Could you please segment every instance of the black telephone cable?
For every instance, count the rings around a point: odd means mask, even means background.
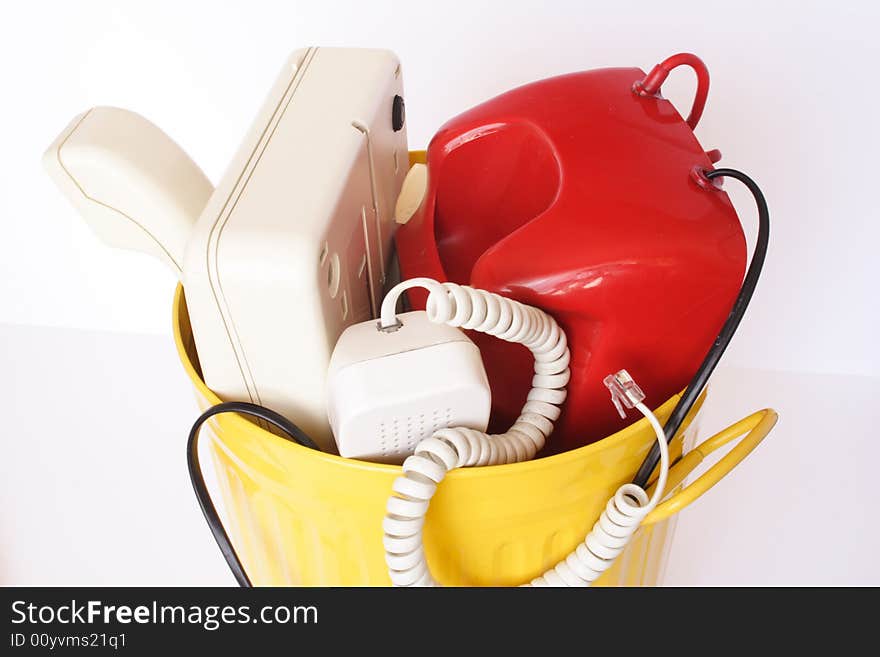
[[[746,173],[730,168],[721,168],[704,172],[705,177],[710,180],[727,177],[736,179],[744,184],[753,195],[758,211],[758,232],[752,259],[735,302],[722,328],[676,406],[664,426],[667,443],[671,441],[678,431],[687,415],[701,394],[715,368],[732,339],[745,313],[759,280],[768,248],[770,224],[768,207],[764,196],[758,185]],[[633,483],[645,487],[659,460],[659,448],[655,443],[638,471]]]
[[[187,465],[192,486],[205,519],[224,558],[240,587],[252,587],[252,583],[246,573],[217,512],[205,483],[198,456],[198,439],[202,425],[211,417],[225,413],[237,413],[261,419],[282,431],[284,439],[315,450],[320,450],[312,439],[296,425],[281,415],[267,408],[252,403],[232,401],[218,404],[206,410],[194,423],[190,431],[187,443]]]

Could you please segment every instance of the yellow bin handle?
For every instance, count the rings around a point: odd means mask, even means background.
[[[666,490],[674,489],[710,454],[738,437],[745,435],[722,459],[692,483],[658,506],[646,516],[641,525],[648,525],[665,520],[680,511],[700,497],[728,474],[768,435],[778,420],[778,414],[772,409],[763,409],[739,421],[704,441],[681,458],[669,471]]]

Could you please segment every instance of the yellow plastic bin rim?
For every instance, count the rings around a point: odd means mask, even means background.
[[[678,459],[669,472],[668,490],[673,490],[712,452],[745,434],[743,438],[719,461],[696,480],[657,507],[645,520],[643,524],[652,524],[673,515],[697,499],[735,468],[770,432],[778,419],[776,412],[768,408],[756,412],[742,419],[711,437]],[[491,466],[493,474],[520,473],[532,470],[553,469],[564,463],[581,460],[593,452],[604,450],[628,439],[632,432],[642,430],[648,421],[643,417],[614,434],[577,449],[524,462]],[[287,449],[304,451],[309,458],[323,460],[344,468],[395,474],[400,473],[400,467],[350,459],[324,452],[319,452],[286,440],[238,415],[233,415],[229,418],[233,424],[268,441],[282,441]],[[184,288],[179,284],[175,292],[173,312],[173,333],[179,357],[188,376],[200,395],[212,405],[223,401],[207,387],[192,360],[181,332],[181,315],[185,308]],[[448,474],[448,478],[486,477],[486,467],[456,469]],[[669,415],[682,395],[676,394],[656,409],[655,413],[662,421]],[[705,390],[682,425],[686,427],[699,410],[705,397]]]

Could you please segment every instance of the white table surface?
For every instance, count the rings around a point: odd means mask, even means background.
[[[0,392],[3,414],[0,472],[0,584],[91,585],[226,585],[234,583],[200,514],[188,480],[185,463],[185,434],[198,412],[169,337],[161,337],[0,325]],[[880,419],[880,378],[749,370],[720,369],[715,377],[702,421],[703,437],[763,406],[775,406],[782,419],[770,437],[726,479],[681,514],[665,579],[666,585],[880,584],[880,533],[875,490],[880,449],[875,423]]]

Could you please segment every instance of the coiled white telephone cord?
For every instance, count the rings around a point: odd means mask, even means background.
[[[438,485],[449,471],[457,467],[494,465],[529,460],[542,448],[560,414],[559,406],[565,399],[570,357],[565,334],[553,318],[538,309],[486,291],[425,278],[415,278],[400,283],[388,292],[381,306],[380,329],[391,330],[399,324],[395,314],[398,297],[407,289],[422,287],[430,291],[425,311],[431,321],[483,332],[507,341],[523,344],[532,351],[535,361],[535,374],[529,394],[519,417],[506,433],[493,435],[466,428],[444,428],[422,440],[403,464],[403,474],[395,480],[383,524],[386,562],[394,586],[437,586],[425,560],[422,531],[428,507]],[[613,564],[645,517],[662,499],[668,471],[669,457],[663,429],[656,417],[637,397],[627,399],[624,394],[619,401],[636,408],[649,420],[656,434],[661,451],[660,471],[655,491],[651,499],[642,488],[634,484],[621,485],[582,544],[553,568],[530,582],[534,586],[588,586]]]

